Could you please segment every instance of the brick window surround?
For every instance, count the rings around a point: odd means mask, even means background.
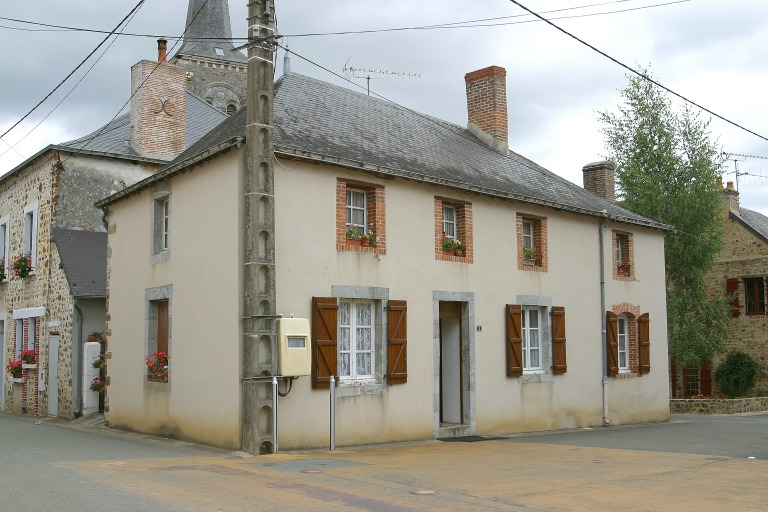
[[[635,377],[641,375],[640,366],[640,354],[639,331],[640,307],[629,303],[621,303],[612,306],[610,312],[617,317],[621,317],[626,318],[628,363],[628,371],[620,370],[611,376],[619,378]],[[609,324],[608,331],[612,330]],[[610,339],[610,331],[608,335]]]
[[[612,230],[612,255],[613,279],[621,281],[635,281],[634,251],[634,246],[632,233],[616,230]]]
[[[361,252],[375,254],[386,254],[385,194],[384,186],[372,183],[343,178],[337,178],[336,199],[336,245],[338,251]],[[366,196],[366,216],[367,222],[366,233],[373,229],[377,241],[375,247],[369,246],[362,246],[347,240],[346,233],[347,229],[346,220],[347,188],[365,192]]]
[[[472,205],[470,202],[444,197],[434,196],[434,221],[435,235],[434,240],[435,258],[439,261],[449,261],[473,264],[473,232]],[[463,257],[448,253],[443,250],[443,206],[452,207],[455,213],[455,238],[460,241],[464,248]]]
[[[522,213],[517,213],[516,218],[517,256],[518,269],[521,270],[541,272],[547,272],[548,268],[547,217],[545,217]],[[526,239],[530,235],[532,247],[535,251],[535,255],[531,255],[526,249],[526,243],[524,240],[524,234]],[[526,224],[530,225],[531,229],[529,234],[525,229]]]

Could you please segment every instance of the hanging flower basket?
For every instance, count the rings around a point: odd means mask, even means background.
[[[90,385],[90,391],[103,392],[106,386],[105,376],[94,377]]]

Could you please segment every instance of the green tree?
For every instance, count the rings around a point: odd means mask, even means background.
[[[713,355],[723,350],[722,342],[730,312],[727,297],[707,294],[704,278],[723,244],[723,223],[721,215],[721,193],[716,184],[720,176],[718,150],[710,137],[709,121],[704,121],[688,105],[676,110],[664,91],[643,77],[628,75],[628,84],[621,92],[623,103],[618,108],[618,113],[600,112],[599,116],[609,158],[616,166],[617,198],[626,209],[675,227],[675,231],[665,238],[666,279],[670,357],[682,366],[694,366],[711,359]],[[641,70],[642,74],[651,77],[648,70]]]

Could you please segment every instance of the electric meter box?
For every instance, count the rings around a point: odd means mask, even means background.
[[[311,375],[311,341],[309,320],[298,318],[279,318],[277,322],[278,350],[278,369],[279,375],[288,377],[307,376]]]

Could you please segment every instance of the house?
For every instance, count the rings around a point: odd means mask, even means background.
[[[725,231],[724,244],[706,278],[708,289],[714,294],[725,293],[736,296],[731,304],[733,313],[727,327],[727,337],[724,341],[727,352],[738,350],[749,355],[760,364],[765,374],[756,376],[755,389],[768,390],[768,319],[765,306],[766,282],[768,275],[768,218],[758,212],[741,207],[739,203],[739,192],[734,187],[732,182],[728,182],[722,193],[722,210]],[[713,380],[713,371],[728,353],[716,357],[714,361],[692,368],[676,368],[673,364],[671,376],[673,397],[684,398],[701,394],[708,395],[719,390]]]
[[[466,74],[468,129],[297,73],[287,73],[274,82],[274,111],[241,109],[157,173],[99,202],[109,227],[107,422],[116,428],[180,438],[255,453],[272,451],[273,421],[277,421],[280,447],[293,449],[328,446],[330,387],[335,382],[336,443],[346,445],[659,421],[669,418],[664,261],[664,235],[671,228],[625,210],[613,202],[613,167],[604,161],[584,166],[586,191],[508,149],[505,70],[494,66]],[[280,316],[311,321],[311,375],[278,379],[280,397],[273,401],[270,380],[278,375],[276,325]],[[271,103],[271,81],[253,85],[262,106]],[[155,352],[168,353],[148,371],[144,358],[155,364]],[[253,59],[251,64],[266,67],[271,59]]]
[[[50,145],[0,178],[0,256],[4,273],[0,285],[0,336],[3,361],[0,388],[0,411],[69,418],[97,410],[99,395],[91,390],[85,375],[90,366],[83,349],[89,333],[103,331],[106,323],[106,234],[101,211],[93,207],[94,202],[152,175],[227,117],[225,105],[219,109],[187,90],[195,82],[188,79],[188,71],[166,62],[166,41],[159,40],[158,61],[141,60],[131,70],[131,110],[91,134],[63,144]],[[229,28],[227,1],[209,2],[212,19],[203,11],[197,18],[197,36],[225,33]],[[245,79],[242,73],[209,65],[211,72],[198,71],[198,80],[215,74],[219,87],[238,87]],[[27,349],[35,353],[18,378],[13,378],[5,365],[18,360]],[[26,255],[22,273],[12,273],[13,262]],[[183,59],[194,59],[196,48],[186,48]]]

